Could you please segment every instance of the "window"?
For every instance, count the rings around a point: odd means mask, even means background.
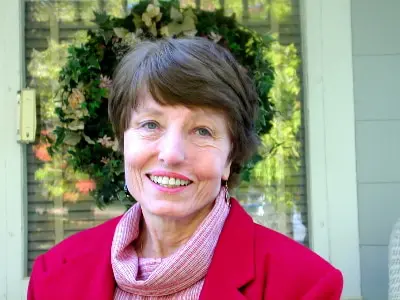
[[[98,209],[94,201],[87,193],[91,183],[68,168],[62,157],[50,157],[47,151],[47,145],[45,137],[54,124],[53,104],[51,98],[57,87],[57,74],[66,58],[67,45],[84,41],[86,31],[92,27],[93,9],[103,9],[113,15],[124,15],[133,1],[122,0],[49,0],[45,1],[25,0],[25,43],[27,84],[37,89],[39,130],[36,144],[28,147],[27,153],[28,171],[28,245],[27,253],[29,274],[35,257],[72,234],[100,223],[124,212],[125,208],[117,202],[103,210]],[[227,13],[235,13],[244,24],[262,33],[271,32],[278,35],[278,42],[271,49],[271,58],[277,65],[276,87],[271,94],[277,112],[271,134],[263,137],[264,148],[263,159],[255,169],[257,179],[235,191],[236,196],[256,221],[282,232],[307,245],[307,214],[304,159],[304,131],[302,117],[302,107],[300,50],[300,21],[298,0],[201,0],[181,0],[182,5],[195,5],[211,10],[224,6]]]

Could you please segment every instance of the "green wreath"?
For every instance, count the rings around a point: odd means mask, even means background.
[[[117,200],[129,205],[134,199],[124,191],[124,171],[122,154],[118,150],[118,146],[107,113],[107,100],[109,89],[112,85],[111,77],[114,69],[119,61],[130,48],[142,40],[194,35],[210,39],[229,49],[255,82],[260,102],[260,112],[256,127],[260,135],[268,133],[271,128],[273,111],[269,98],[269,92],[273,83],[273,69],[267,58],[269,40],[238,23],[234,16],[225,16],[222,10],[211,12],[198,9],[179,7],[179,1],[156,1],[143,0],[132,8],[131,14],[124,18],[115,18],[103,13],[95,13],[95,21],[98,29],[89,32],[87,42],[79,46],[69,48],[69,54],[66,65],[61,70],[56,114],[58,121],[52,137],[48,139],[50,156],[55,157],[67,154],[67,163],[79,174],[86,174],[85,192],[91,192],[100,207]],[[242,170],[242,179],[247,180],[251,170],[261,157],[256,155]]]

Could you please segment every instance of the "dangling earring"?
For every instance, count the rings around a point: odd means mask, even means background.
[[[126,198],[130,198],[130,195],[127,184],[125,182],[124,186],[124,190],[126,197]]]
[[[124,187],[124,191],[126,195],[127,198],[131,197],[130,196],[129,190],[127,185],[125,182]]]
[[[228,186],[228,182],[226,179],[225,184],[225,201],[230,208],[231,205],[230,196]]]

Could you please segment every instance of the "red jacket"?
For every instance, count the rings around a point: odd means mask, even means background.
[[[201,294],[200,299],[234,299],[303,300],[340,300],[343,282],[341,273],[327,262],[305,247],[279,233],[256,224],[235,199],[233,200],[231,210],[219,239]],[[111,245],[115,228],[120,218],[116,218],[94,228],[79,233],[65,240],[38,258],[35,262],[28,289],[28,300],[80,300],[113,300],[115,285],[110,257]]]

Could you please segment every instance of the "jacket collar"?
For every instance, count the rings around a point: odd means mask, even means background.
[[[252,219],[236,200],[232,198],[232,205],[229,216],[227,218],[216,247],[212,262],[208,271],[200,298],[201,299],[211,299],[215,298],[217,292],[227,299],[246,299],[240,292],[240,288],[244,286],[252,280],[255,276],[254,255],[254,224]]]
[[[45,294],[41,299],[54,299],[54,293],[61,292],[56,299],[88,299],[109,300],[113,298],[116,285],[111,264],[111,243],[120,217],[110,221],[103,225],[103,230],[97,230],[99,244],[95,245],[77,257],[69,258],[67,253],[62,259],[62,264],[54,268],[43,277],[43,287],[49,287],[41,292]],[[232,206],[223,228],[208,272],[206,276],[200,299],[213,299],[218,291],[222,291],[225,299],[246,299],[238,290],[252,280],[254,276],[254,225],[252,220],[236,200],[232,198]],[[76,247],[80,246],[77,242]]]

